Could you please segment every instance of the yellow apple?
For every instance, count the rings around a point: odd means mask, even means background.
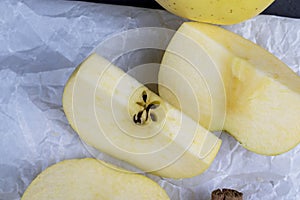
[[[211,130],[226,130],[246,148],[257,153],[267,155],[276,155],[290,150],[300,142],[300,126],[298,122],[300,115],[300,77],[287,66],[269,52],[248,40],[217,26],[194,22],[187,22],[182,25],[171,41],[164,56],[159,74],[159,84],[169,87],[169,91],[159,87],[159,93],[161,97],[178,108],[177,103],[173,101],[171,91],[177,96],[180,104],[191,105],[189,98],[183,92],[182,85],[187,84],[182,82],[181,76],[188,77],[188,83],[195,90],[200,108],[200,124]],[[186,108],[181,110],[195,120],[198,116],[193,113],[193,108]],[[170,76],[170,69],[177,72]]]
[[[132,77],[122,71],[122,70],[96,54],[91,54],[79,67],[73,74],[66,85],[63,96],[63,105],[68,121],[84,142],[114,157],[127,162],[145,171],[161,176],[173,178],[183,178],[195,176],[205,171],[210,165],[214,159],[221,145],[219,138],[202,127],[196,122],[166,102]]]
[[[275,0],[156,0],[160,5],[170,12],[177,15],[191,20],[216,24],[224,25],[235,24],[244,21],[253,17],[259,14],[271,4]]]
[[[78,159],[62,161],[48,168],[36,177],[26,190],[21,200],[90,200],[94,199],[101,200],[121,200],[134,199],[138,200],[142,199],[153,200],[169,200],[169,198],[165,191],[155,182],[144,176],[130,172],[96,159],[87,158],[85,159]]]

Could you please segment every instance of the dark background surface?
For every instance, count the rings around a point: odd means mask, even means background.
[[[287,17],[300,18],[300,0],[275,0],[275,2],[268,8],[263,12],[263,14],[267,14],[283,16]],[[159,6],[160,5],[154,1],[156,0],[82,0],[85,1],[110,4],[127,5],[132,6],[143,7],[148,8],[163,9],[163,8]],[[248,0],[251,1],[253,0]]]

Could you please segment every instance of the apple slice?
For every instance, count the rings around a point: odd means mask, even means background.
[[[275,0],[155,0],[167,10],[179,16],[187,18],[195,21],[211,23],[216,24],[226,25],[239,23],[246,20],[251,18],[257,15],[267,8]]]
[[[87,158],[83,159],[66,160],[49,167],[34,179],[25,192],[21,200],[77,200],[108,199],[125,200],[130,199],[134,200],[147,199],[151,199],[168,200],[169,198],[165,191],[155,182],[148,178],[147,177],[124,170],[110,164],[94,159]]]
[[[160,96],[177,107],[177,103],[170,99],[170,91],[177,95],[180,103],[186,105],[192,104],[181,88],[185,83],[180,81],[182,76],[188,77],[189,83],[194,89],[201,108],[200,124],[211,130],[219,130],[224,129],[234,137],[246,148],[259,154],[274,155],[286,152],[296,146],[300,141],[300,126],[298,122],[300,115],[300,78],[287,66],[267,51],[255,44],[235,34],[216,26],[194,22],[189,22],[182,25],[171,41],[164,56],[159,74],[159,84],[169,87],[169,91],[159,87]],[[192,112],[193,108],[180,108],[192,118],[198,117]],[[171,79],[170,71],[177,71]],[[217,122],[225,122],[223,127]]]
[[[95,54],[91,54],[80,66],[73,74],[66,85],[63,97],[63,105],[67,118],[74,129],[79,135],[83,141],[99,150],[119,159],[127,162],[145,171],[161,176],[173,178],[183,178],[195,176],[205,171],[213,161],[221,145],[219,138],[202,127],[196,122],[167,103],[136,80],[103,58]]]

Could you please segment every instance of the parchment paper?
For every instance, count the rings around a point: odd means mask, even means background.
[[[84,145],[69,125],[63,112],[61,100],[64,86],[69,76],[78,64],[103,40],[113,34],[134,28],[143,27],[160,27],[176,30],[184,20],[163,11],[129,7],[67,1],[44,1],[30,0],[26,1],[2,0],[0,4],[0,134],[0,200],[12,200],[19,199],[32,180],[43,170],[55,163],[65,159],[91,157],[91,150]],[[285,154],[273,157],[257,155],[244,149],[229,135],[222,133],[221,138],[223,142],[220,152],[210,168],[203,174],[193,178],[179,180],[165,179],[151,175],[147,175],[165,188],[172,200],[205,200],[210,199],[210,194],[212,190],[223,187],[236,189],[244,193],[245,199],[284,200],[300,200],[300,145]],[[240,24],[225,27],[255,42],[273,53],[300,75],[300,20],[270,16],[259,16]],[[126,164],[101,153],[101,158],[121,166]]]

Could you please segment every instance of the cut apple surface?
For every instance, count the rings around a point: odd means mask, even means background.
[[[219,138],[202,127],[196,122],[166,102],[143,85],[117,67],[96,54],[91,54],[79,67],[73,74],[66,85],[63,97],[63,105],[67,118],[74,129],[79,135],[83,141],[99,150],[119,159],[127,162],[145,171],[161,176],[173,178],[181,178],[192,177],[205,171],[213,161],[221,145]]]
[[[204,22],[223,25],[235,24],[244,21],[253,17],[257,15],[267,8],[275,0],[155,0],[167,10],[179,16],[190,19],[195,21]]]
[[[178,97],[178,101],[182,104],[189,105],[189,99],[182,91],[181,85],[185,84],[180,77],[184,76],[189,78],[188,84],[194,88],[200,107],[200,124],[211,130],[226,130],[246,148],[257,153],[267,155],[276,155],[290,150],[300,142],[300,126],[298,122],[300,115],[300,78],[291,69],[270,53],[257,45],[235,34],[216,26],[194,22],[187,22],[182,25],[171,41],[164,56],[159,74],[159,84],[169,87],[168,91],[162,87],[158,88],[161,97],[178,108],[178,103],[172,101],[170,90]],[[192,118],[199,117],[194,115],[191,108],[180,108]],[[169,74],[173,71],[177,71],[171,79]]]
[[[129,172],[107,163],[95,159],[88,158],[84,159],[78,159],[62,161],[48,168],[35,178],[23,195],[22,200],[104,200],[126,200],[130,199],[137,200],[143,199],[152,200],[168,200],[169,198],[165,191],[155,182],[148,178],[147,177]]]

